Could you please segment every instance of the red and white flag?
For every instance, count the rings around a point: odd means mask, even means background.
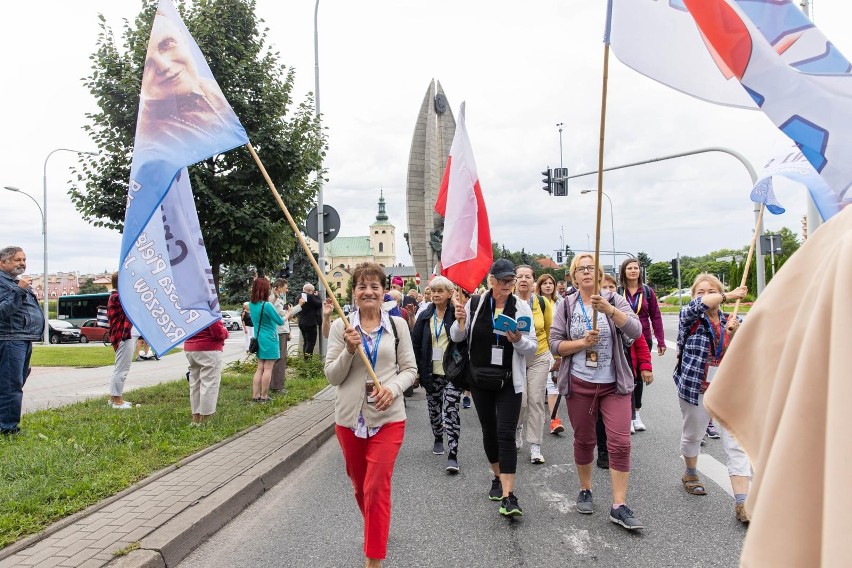
[[[469,292],[474,292],[487,274],[493,261],[492,245],[488,218],[472,150],[465,123],[465,102],[460,108],[453,141],[434,210],[445,218],[441,258],[442,274]]]

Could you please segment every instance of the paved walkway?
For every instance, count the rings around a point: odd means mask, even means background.
[[[124,491],[0,551],[0,568],[31,566],[47,568],[56,566],[93,568],[102,566],[147,568],[173,566],[294,469],[334,433],[334,390],[329,386],[315,397],[256,427],[252,428],[166,468]],[[112,367],[93,369],[48,368],[34,370],[25,387],[25,409],[29,411],[106,395]],[[160,360],[134,363],[127,381],[128,389],[182,378],[187,365],[183,354],[174,354]],[[243,344],[240,336],[238,341],[230,339],[225,349],[226,361],[244,356]],[[114,555],[120,550],[133,550],[125,556]]]
[[[88,399],[108,396],[113,366],[91,368],[45,367],[33,367],[24,388],[23,412],[28,412],[48,408],[52,408]],[[125,385],[125,390],[129,391],[135,388],[152,385],[184,378],[188,365],[185,354],[181,351],[167,355],[159,360],[139,361],[132,363]],[[226,341],[223,357],[225,364],[245,356],[242,332],[232,332],[232,338]],[[77,349],[86,349],[89,347],[81,345]]]

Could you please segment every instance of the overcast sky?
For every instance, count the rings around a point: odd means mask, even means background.
[[[581,189],[597,187],[595,175],[570,181],[568,198],[549,197],[541,188],[541,170],[560,165],[558,122],[563,124],[563,161],[573,174],[597,168],[605,0],[478,1],[321,0],[319,14],[321,108],[329,136],[325,201],[341,213],[341,236],[363,235],[375,216],[379,189],[384,188],[389,218],[397,227],[399,262],[410,263],[402,236],[406,229],[405,187],[409,150],[419,106],[432,77],[441,81],[454,114],[466,99],[468,128],[490,217],[492,238],[514,250],[549,253],[563,242],[577,250],[594,244],[594,194],[580,195]],[[31,0],[5,4],[0,30],[5,55],[0,62],[0,105],[4,108],[0,186],[17,186],[42,202],[42,175],[45,157],[55,148],[97,149],[81,129],[95,104],[81,81],[89,73],[101,12],[119,37],[123,19],[136,17],[142,3],[134,0]],[[714,153],[605,173],[604,189],[613,201],[616,250],[648,253],[656,261],[748,244],[754,221],[747,170],[729,155]],[[743,153],[759,172],[766,161],[789,142],[762,113],[714,106],[666,88],[625,67],[610,57],[605,167],[714,146],[728,147]],[[83,222],[67,196],[73,153],[57,152],[47,162],[49,271],[111,271],[117,268],[121,235]],[[314,89],[313,0],[257,0],[257,11],[269,29],[269,40],[284,64],[296,69],[295,101]],[[30,199],[0,189],[0,246],[16,244],[26,248],[31,273],[41,273],[42,247],[39,213]],[[847,57],[852,55],[848,29],[852,7],[844,0],[815,0],[811,10],[816,23]],[[798,233],[806,207],[803,187],[778,181],[776,191],[789,213],[765,218],[766,229],[789,227]],[[610,208],[604,198],[601,249],[611,249]]]

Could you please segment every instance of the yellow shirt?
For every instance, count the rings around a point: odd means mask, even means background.
[[[538,344],[536,355],[539,355],[549,350],[549,334],[553,316],[553,304],[546,298],[535,294],[531,294],[531,305]],[[543,299],[545,309],[543,313],[541,310],[541,305],[539,298]]]
[[[430,320],[430,328],[433,354],[432,369],[433,375],[438,375],[443,376],[444,374],[442,359],[436,360],[435,357],[438,349],[442,357],[449,345],[449,327],[444,324],[443,320],[439,318],[436,322],[437,311]],[[437,323],[437,329],[441,329],[436,339],[436,324]]]

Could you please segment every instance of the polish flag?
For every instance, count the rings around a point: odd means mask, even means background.
[[[465,102],[460,109],[454,137],[434,210],[445,218],[441,258],[441,273],[453,282],[472,293],[480,285],[487,274],[493,261],[492,245],[488,217],[477,173],[473,154],[465,123]]]

